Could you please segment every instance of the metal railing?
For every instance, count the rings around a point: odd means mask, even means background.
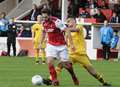
[[[29,10],[32,9],[32,0],[24,0],[20,2],[17,6],[18,7],[16,7],[6,16],[9,18],[15,17],[16,18],[24,13]]]

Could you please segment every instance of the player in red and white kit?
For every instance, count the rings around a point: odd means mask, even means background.
[[[71,47],[74,51],[73,47],[74,48],[72,44],[72,39],[70,35],[70,32],[67,30],[70,30],[66,28],[65,24],[62,23],[61,20],[57,19],[58,18],[52,17],[51,18],[50,13],[49,9],[43,9],[41,12],[42,16],[44,20],[43,24],[44,30],[43,28],[42,37],[41,35],[42,39],[40,41],[40,48],[41,46],[41,45],[47,33],[47,43],[45,51],[46,51],[46,56],[49,70],[52,81],[52,83],[54,86],[58,86],[59,85],[59,81],[57,80],[57,76],[56,71],[54,67],[54,63],[53,62],[55,58],[59,59],[60,61],[59,66],[63,67],[63,68],[67,69],[67,70],[70,74],[72,77],[73,81],[75,85],[79,85],[79,82],[74,72],[72,67],[72,63],[69,61],[68,52],[65,39],[64,34],[64,33],[66,30],[69,34],[68,35],[71,42]]]

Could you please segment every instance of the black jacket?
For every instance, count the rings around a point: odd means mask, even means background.
[[[9,38],[6,38],[10,41],[15,41],[16,40],[17,32],[17,26],[14,24],[10,24],[8,25],[7,36]]]
[[[37,18],[37,17],[40,13],[40,11],[39,10],[35,10],[34,17],[36,22]],[[31,17],[34,10],[31,10],[30,14],[29,15],[29,20],[31,20]]]

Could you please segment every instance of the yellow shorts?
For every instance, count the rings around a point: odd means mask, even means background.
[[[39,49],[39,43],[35,42],[34,45],[34,49]]]
[[[81,65],[85,67],[88,66],[92,66],[91,62],[90,61],[88,56],[86,55],[88,54],[75,54],[73,55],[74,54],[70,55],[70,58],[73,64],[75,63],[79,63]]]
[[[39,44],[40,43],[36,42],[34,44],[34,49],[39,49]],[[46,46],[45,43],[43,43],[42,46],[43,50]]]

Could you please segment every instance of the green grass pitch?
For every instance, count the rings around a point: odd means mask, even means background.
[[[39,65],[34,64],[34,60],[33,58],[23,57],[0,57],[0,87],[37,87],[37,86],[33,86],[31,82],[31,79],[33,75],[39,74],[44,77],[48,77],[49,75],[48,69],[46,65],[39,64]],[[94,66],[98,71],[104,75],[105,79],[109,81],[113,86],[111,87],[120,87],[120,62],[101,61],[92,61],[92,62]],[[99,82],[87,73],[80,65],[76,64],[75,63],[74,68],[75,72],[77,75],[80,81],[80,86],[78,87],[102,87]],[[60,81],[60,86],[58,87],[77,87],[75,86],[74,86],[70,76],[66,70],[64,68],[62,72],[58,77]],[[39,87],[48,87],[44,85],[40,85],[42,86],[38,86]],[[50,85],[49,87],[51,87]]]

